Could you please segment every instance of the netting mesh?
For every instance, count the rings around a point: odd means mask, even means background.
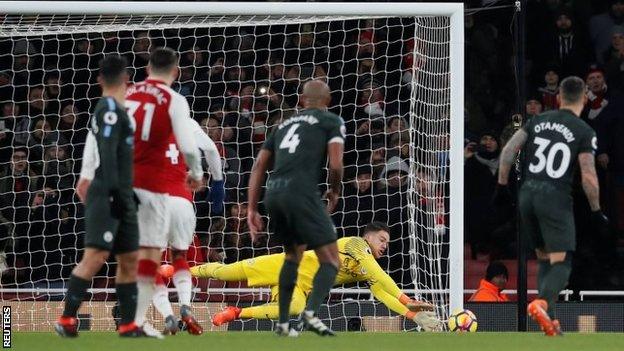
[[[129,59],[133,81],[143,81],[150,49],[168,45],[180,53],[180,75],[173,88],[189,99],[193,116],[220,148],[226,179],[226,209],[223,216],[211,212],[206,187],[194,195],[198,221],[194,248],[188,255],[192,264],[208,261],[232,262],[281,250],[269,232],[260,242],[252,245],[246,222],[246,190],[253,159],[273,125],[297,112],[300,87],[312,77],[326,80],[332,91],[332,111],[344,118],[348,134],[345,150],[345,174],[343,196],[333,217],[340,236],[359,235],[365,225],[375,219],[389,224],[392,238],[386,256],[378,261],[403,290],[437,304],[443,318],[448,306],[449,111],[450,107],[449,55],[449,17],[361,18],[258,16],[3,16],[0,20],[0,103],[3,109],[0,124],[0,185],[2,300],[9,301],[41,300],[45,303],[28,304],[27,314],[56,313],[68,275],[83,253],[84,209],[74,193],[91,112],[100,93],[96,81],[98,61],[107,53],[120,53]],[[195,302],[246,304],[268,301],[268,291],[246,288],[245,284],[198,280]],[[96,276],[88,305],[93,325],[103,329],[112,327],[102,310],[113,304],[115,262],[109,262]],[[333,292],[330,303],[334,310],[347,300],[369,300],[365,282]],[[53,319],[43,320],[40,329],[50,328]],[[208,307],[200,322],[208,326]]]

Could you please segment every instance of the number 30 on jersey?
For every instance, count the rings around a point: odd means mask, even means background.
[[[545,168],[548,176],[554,179],[561,178],[566,172],[570,164],[571,152],[567,144],[560,142],[555,143],[550,147],[551,141],[540,137],[535,137],[534,142],[537,146],[534,156],[537,158],[537,164],[531,163],[529,166],[529,171],[535,174],[542,172]],[[561,153],[561,161],[559,165],[556,169],[554,163],[558,153]]]

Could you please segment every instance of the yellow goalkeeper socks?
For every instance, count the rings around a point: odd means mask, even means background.
[[[243,261],[230,264],[224,264],[216,262],[207,263],[202,265],[191,267],[190,270],[192,276],[200,278],[208,278],[226,281],[244,281],[248,279],[243,268]]]

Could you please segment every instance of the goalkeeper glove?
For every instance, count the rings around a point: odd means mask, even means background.
[[[433,311],[435,306],[431,304],[426,302],[414,300],[410,299],[405,305],[409,310],[413,312],[428,311]]]
[[[216,215],[222,215],[224,210],[225,189],[224,184],[224,179],[219,181],[212,181],[209,193],[209,200],[212,206],[212,213]]]
[[[441,322],[438,318],[435,312],[431,311],[423,311],[415,313],[410,311],[405,316],[413,321],[421,328],[426,332],[437,331],[441,330]]]

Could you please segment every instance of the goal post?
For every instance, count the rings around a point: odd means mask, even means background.
[[[354,112],[365,111],[371,129],[378,109],[383,117],[390,120],[389,109],[407,122],[407,134],[409,153],[397,157],[410,168],[400,205],[380,210],[392,219],[392,211],[401,212],[398,223],[387,223],[401,229],[390,248],[403,247],[403,252],[388,252],[389,260],[404,262],[399,269],[386,262],[384,268],[404,270],[407,282],[399,286],[416,296],[440,305],[439,315],[445,319],[450,311],[463,308],[464,288],[463,168],[464,126],[464,13],[462,3],[364,3],[143,2],[66,1],[0,1],[0,42],[8,41],[13,52],[0,54],[0,59],[13,60],[18,42],[26,44],[26,55],[33,46],[38,53],[46,41],[59,43],[57,52],[46,51],[60,72],[61,60],[79,60],[73,42],[114,32],[133,43],[139,41],[136,32],[157,31],[159,43],[175,43],[174,50],[180,49],[186,41],[192,42],[193,59],[184,62],[192,69],[186,79],[192,87],[186,99],[197,102],[213,92],[209,84],[229,83],[228,79],[238,79],[238,86],[264,87],[266,78],[256,78],[261,64],[255,61],[244,61],[242,51],[266,51],[271,60],[274,49],[281,55],[273,64],[296,68],[298,75],[292,90],[286,89],[288,81],[275,92],[282,100],[276,108],[281,119],[296,112],[296,93],[306,78],[316,77],[316,66],[323,66],[326,80],[333,80],[332,90],[336,113],[351,113],[345,119],[354,125],[350,136],[355,140],[366,139],[366,149],[353,149],[354,166],[361,165],[364,155],[372,158],[379,139],[372,129],[360,134]],[[232,112],[240,116],[252,116],[249,124],[218,125],[223,136],[226,130],[234,131],[236,138],[251,130],[248,140],[250,149],[257,148],[262,139],[258,134],[252,111],[244,112],[243,91],[227,96],[227,86],[221,96],[210,96],[209,108],[235,104]],[[342,40],[326,39],[320,47],[313,46],[311,73],[304,77],[310,66],[308,58],[298,53],[293,62],[287,64],[287,50],[303,52],[301,45],[275,44],[275,40],[289,40],[289,35],[309,32],[313,40],[327,38],[342,30]],[[360,73],[360,56],[348,57],[351,30],[361,39],[364,32],[375,33],[365,39],[387,51],[372,54],[371,74]],[[266,298],[266,291],[210,285],[207,293],[221,294],[223,303],[232,301],[227,295],[238,294],[238,302],[254,303]],[[221,83],[199,75],[199,70],[209,70],[214,57],[221,57],[224,66],[254,72],[225,77]],[[47,291],[33,282],[26,284],[0,288],[0,294],[20,301],[27,292],[34,301]],[[344,97],[351,94],[359,99],[368,88],[373,96],[377,89],[386,93],[397,91],[395,100],[375,105],[369,97],[366,108]],[[391,173],[390,163],[373,165],[373,178],[379,177],[379,191],[389,206],[392,197],[386,177]],[[357,300],[367,295],[359,286],[334,288],[332,297],[342,296],[331,303],[346,304],[355,295]],[[223,145],[235,150],[234,158],[241,170],[254,155],[243,155],[242,146],[224,141]],[[236,190],[246,191],[242,175],[237,182],[228,183],[228,194],[235,194],[234,205],[244,200]],[[87,65],[86,82],[62,81],[76,92],[78,85],[94,86],[93,66]],[[235,49],[210,45],[213,28],[221,28],[216,38],[225,42],[235,36]],[[348,214],[345,210],[337,227],[350,235],[356,235],[361,226],[348,226],[345,219]],[[35,68],[27,63],[25,89],[31,89]],[[204,105],[191,103],[195,119],[200,119],[206,113]],[[14,142],[8,146],[13,150],[22,146],[32,152],[38,145]],[[91,110],[98,98],[89,94],[80,97]],[[92,60],[105,52],[98,44],[87,54]],[[262,127],[268,129],[274,115],[266,101],[267,116]],[[50,301],[57,299],[62,288],[49,285]],[[108,286],[92,289],[93,296],[113,292]],[[392,142],[388,126],[380,130],[385,144]],[[209,58],[201,68],[194,60],[199,53]],[[254,246],[237,248],[235,255],[246,249],[254,255],[259,251]],[[358,62],[355,74],[344,68],[354,59]],[[119,53],[126,55],[132,51],[118,42]],[[13,100],[0,98],[0,104],[17,103],[14,91]],[[220,233],[223,247],[227,240],[224,228]],[[357,204],[355,212],[358,218],[365,217]],[[76,211],[71,220],[80,221],[80,212]],[[209,218],[198,206],[198,217]],[[184,89],[183,72],[177,88]],[[67,103],[59,98],[54,103],[61,107]],[[79,163],[81,155],[73,155],[72,162]],[[265,251],[276,249],[267,241]],[[411,54],[410,68],[403,67]],[[290,26],[296,28],[294,34],[285,30]],[[398,55],[388,47],[400,47]],[[404,35],[390,38],[390,32]],[[233,215],[226,213],[226,225]],[[80,207],[74,197],[72,207]],[[201,84],[208,87],[199,93]],[[59,256],[64,249],[58,245]],[[73,52],[61,52],[68,47]],[[43,78],[50,72],[40,72]],[[258,47],[266,42],[269,47]],[[79,99],[70,94],[69,99]],[[403,145],[399,135],[398,145]]]

